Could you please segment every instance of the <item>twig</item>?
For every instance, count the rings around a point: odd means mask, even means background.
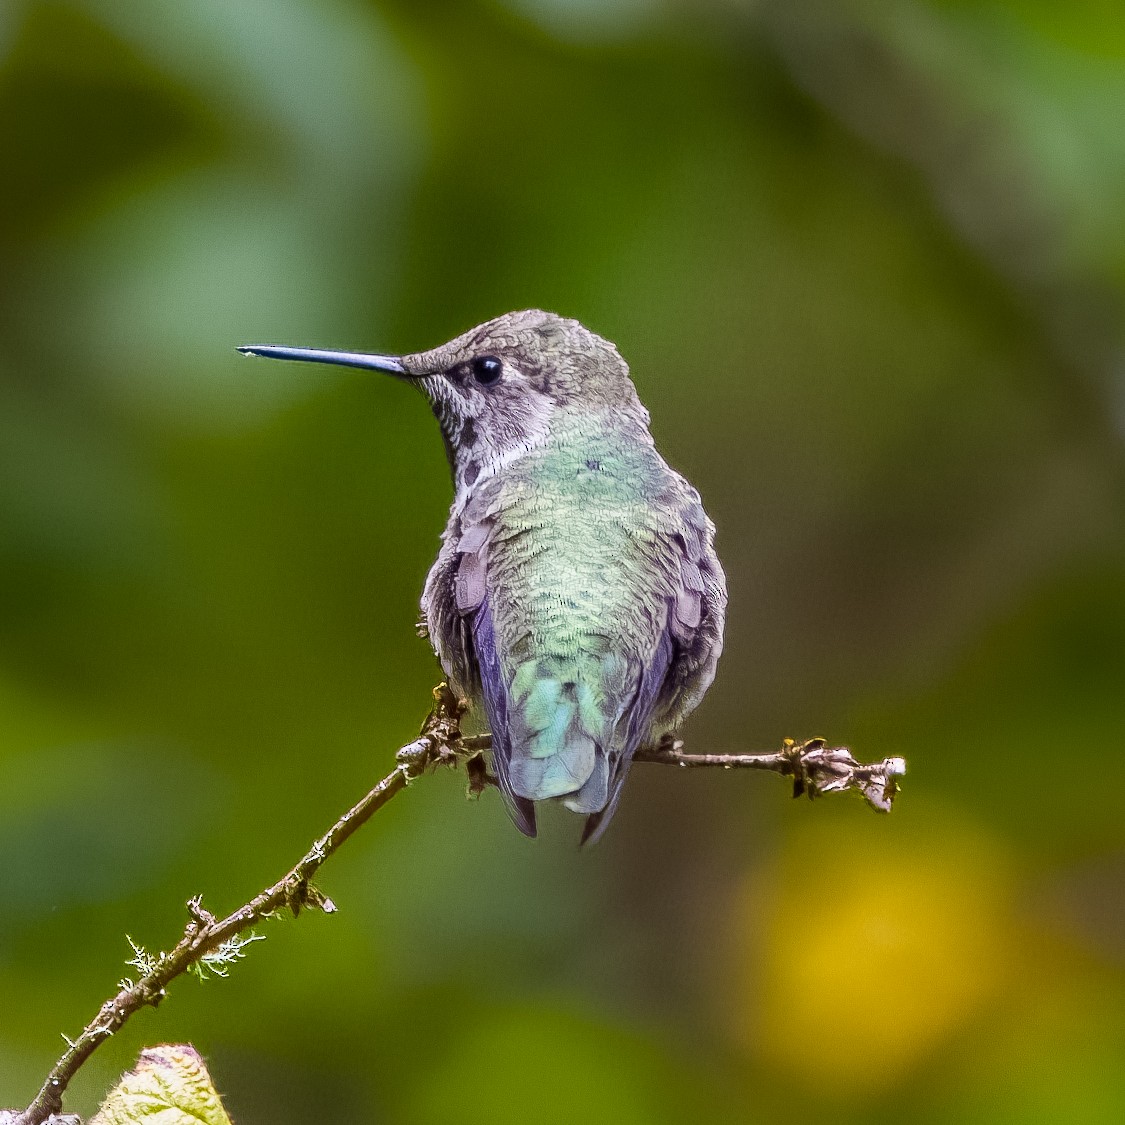
[[[486,769],[482,754],[492,746],[488,735],[462,737],[459,723],[465,708],[444,683],[434,690],[434,704],[418,738],[397,751],[397,766],[311,846],[308,852],[284,877],[221,920],[204,908],[198,895],[187,902],[189,920],[180,939],[171,951],[153,955],[134,944],[133,964],[141,974],[137,981],[123,980],[119,992],[105,1003],[56,1063],[33,1102],[20,1115],[0,1117],[14,1125],[41,1125],[61,1110],[63,1093],[76,1073],[97,1048],[144,1006],[158,1006],[170,981],[188,972],[225,974],[223,966],[239,959],[255,935],[241,936],[253,926],[288,908],[295,917],[303,907],[334,913],[337,906],[311,883],[323,863],[384,805],[432,766],[466,764],[470,792],[478,793],[496,782]],[[800,744],[787,739],[779,753],[686,755],[680,742],[668,739],[656,746],[641,748],[634,760],[687,768],[708,767],[767,770],[794,778],[794,796],[856,789],[876,808],[889,812],[905,762],[895,757],[872,766],[858,763],[846,748],[828,748],[821,738]]]
[[[793,778],[793,797],[807,795],[810,799],[831,792],[855,791],[862,795],[872,808],[889,813],[899,789],[899,778],[906,773],[906,761],[900,757],[885,758],[881,763],[866,764],[858,762],[847,747],[828,747],[824,739],[817,738],[801,743],[786,738],[779,752],[756,754],[685,754],[678,740],[667,739],[656,746],[640,748],[633,760],[690,768],[752,769],[773,772]]]
[[[692,768],[748,769],[775,773],[793,779],[793,796],[814,798],[828,793],[852,791],[858,793],[877,811],[890,812],[899,790],[899,780],[906,772],[906,761],[900,757],[887,758],[878,763],[861,763],[854,758],[847,747],[828,747],[825,739],[817,738],[800,743],[785,738],[781,751],[741,754],[689,754],[683,752],[683,742],[667,736],[659,744],[638,748],[633,761]],[[486,771],[481,753],[491,749],[491,737],[486,734],[461,739],[462,750],[466,754],[470,793],[477,794],[497,784],[495,777]]]
[[[464,708],[444,684],[434,690],[434,705],[418,739],[398,751],[396,768],[335,823],[284,877],[221,920],[206,910],[198,896],[186,903],[190,918],[178,943],[170,952],[150,956],[134,945],[135,964],[146,969],[135,983],[125,980],[119,992],[103,1004],[96,1015],[57,1061],[33,1102],[11,1125],[39,1125],[61,1110],[62,1095],[72,1078],[93,1052],[143,1007],[159,1005],[170,982],[196,966],[203,967],[208,955],[231,943],[237,956],[239,934],[287,907],[295,916],[306,907],[333,913],[337,907],[310,882],[325,861],[375,813],[431,765],[439,762],[456,763],[460,754],[460,718]]]

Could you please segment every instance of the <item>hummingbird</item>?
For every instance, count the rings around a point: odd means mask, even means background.
[[[427,398],[441,429],[453,478],[454,497],[436,561],[428,574],[421,602],[424,627],[453,689],[487,718],[496,777],[513,822],[528,837],[536,834],[536,802],[554,799],[585,818],[582,843],[597,841],[611,821],[637,748],[671,735],[700,702],[713,680],[723,641],[727,584],[713,546],[715,531],[696,490],[658,454],[627,365],[613,344],[573,320],[535,309],[499,316],[430,351],[398,356],[261,345],[238,348],[246,354],[383,371],[413,383]]]

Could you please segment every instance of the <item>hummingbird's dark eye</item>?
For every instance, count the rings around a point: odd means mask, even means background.
[[[472,360],[470,366],[473,375],[477,382],[483,385],[488,385],[498,381],[502,371],[502,361],[492,356],[483,356]]]

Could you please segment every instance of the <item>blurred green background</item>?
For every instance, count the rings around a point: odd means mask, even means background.
[[[849,800],[794,804],[774,777],[636,769],[615,827],[595,850],[577,852],[573,817],[550,815],[540,841],[520,838],[492,794],[469,804],[454,774],[430,778],[393,803],[329,865],[321,882],[341,913],[272,924],[229,981],[177,983],[159,1012],[145,1011],[80,1074],[69,1107],[86,1113],[143,1044],[191,1040],[207,1057],[239,1125],[332,1121],[459,1125],[735,1122],[1119,1122],[1125,1118],[1125,403],[1125,14],[1117,0],[710,0],[179,0],[3,0],[0,30],[0,1106],[27,1103],[56,1055],[125,973],[126,933],[154,949],[175,941],[191,893],[225,911],[277,876],[332,818],[382,774],[423,717],[437,669],[412,622],[451,494],[441,443],[423,400],[392,380],[241,360],[233,346],[258,340],[395,352],[427,348],[498,312],[537,305],[579,318],[621,346],[668,459],[697,483],[716,522],[731,589],[727,651],[709,699],[684,732],[694,750],[772,749],[782,737],[824,735],[869,759],[908,756],[906,793],[890,819]]]

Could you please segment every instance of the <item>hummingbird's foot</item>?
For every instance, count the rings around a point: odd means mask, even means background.
[[[488,789],[498,786],[498,780],[487,768],[487,764],[483,753],[478,753],[466,759],[465,765],[468,782],[467,795],[471,798],[477,798]]]

